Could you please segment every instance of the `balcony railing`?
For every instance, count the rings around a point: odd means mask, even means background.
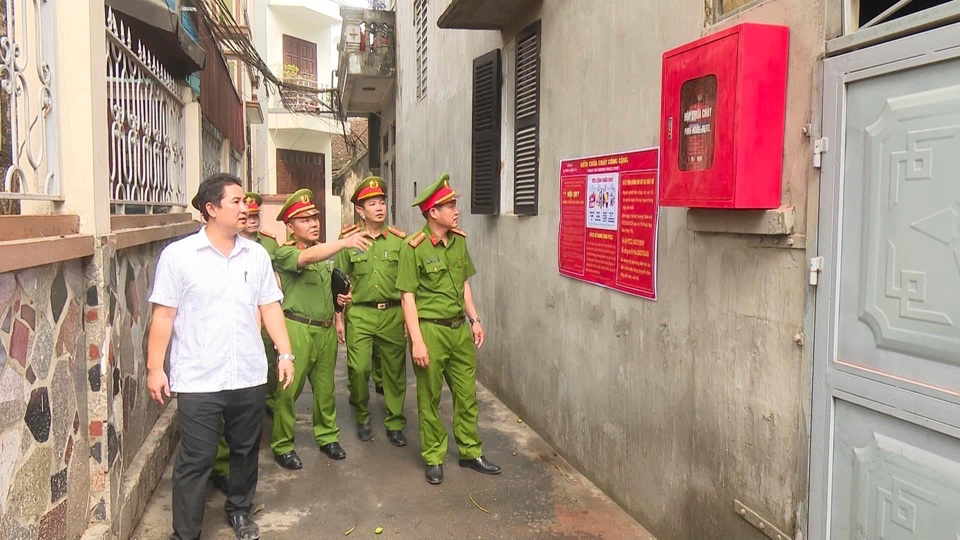
[[[313,77],[292,76],[283,78],[284,85],[288,85],[279,94],[274,96],[271,102],[271,109],[284,109],[294,113],[304,113],[313,114],[334,111],[333,97],[330,86],[322,83],[318,83]]]
[[[184,105],[179,97],[176,83],[150,51],[131,36],[129,29],[108,8],[106,26],[107,48],[107,86],[108,120],[110,127],[109,159],[110,163],[111,201],[115,213],[165,213],[176,207],[185,207],[185,163],[184,156],[185,138]]]
[[[4,169],[0,187],[0,199],[63,200],[56,168],[55,99],[54,88],[52,83],[54,71],[51,58],[45,53],[53,50],[52,3],[44,0],[0,0],[0,32],[0,95],[0,124],[2,128],[0,135],[0,165]],[[10,204],[0,206],[6,214]]]
[[[341,8],[342,24],[341,40],[339,46],[340,56],[338,66],[338,90],[342,97],[348,85],[348,77],[395,77],[397,69],[395,29],[395,12],[388,11]]]

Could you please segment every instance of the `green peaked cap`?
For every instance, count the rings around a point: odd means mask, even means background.
[[[421,211],[426,211],[437,204],[441,204],[455,198],[456,194],[450,186],[449,179],[449,174],[444,173],[437,181],[426,188],[421,193],[415,200],[412,206],[420,206]]]
[[[386,197],[386,184],[381,177],[371,176],[366,178],[358,184],[351,198],[351,202],[356,205],[369,198],[380,196]]]
[[[309,189],[304,188],[299,190],[288,196],[277,217],[277,221],[288,222],[290,218],[295,217],[316,215],[320,213],[314,203],[314,197],[313,192]]]

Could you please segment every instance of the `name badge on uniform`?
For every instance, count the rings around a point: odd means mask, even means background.
[[[436,258],[425,258],[424,261],[425,264],[432,264],[440,262],[440,258],[438,257],[434,257]]]

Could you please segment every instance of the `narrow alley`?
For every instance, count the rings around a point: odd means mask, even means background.
[[[383,434],[383,399],[373,393],[371,412],[375,439],[363,444],[356,438],[347,390],[345,353],[341,347],[337,373],[337,400],[340,441],[347,453],[345,461],[332,461],[320,453],[311,437],[309,384],[298,401],[297,448],[305,467],[300,471],[286,471],[273,461],[266,435],[261,444],[259,481],[256,508],[263,507],[255,516],[264,539],[292,539],[373,538],[415,540],[464,539],[512,540],[532,539],[543,540],[654,540],[650,534],[561,457],[547,443],[485,388],[479,387],[480,427],[487,455],[505,469],[501,476],[486,476],[458,467],[456,449],[452,437],[445,465],[445,479],[439,487],[425,483],[419,447],[415,401],[416,385],[410,368],[406,406],[408,445],[400,449],[390,445]],[[171,460],[131,538],[139,540],[167,539],[171,531]],[[204,522],[204,539],[225,540],[236,538],[223,516],[224,495],[210,486]],[[451,406],[449,389],[445,387],[440,409],[449,429]],[[269,433],[270,420],[265,423],[265,434]]]

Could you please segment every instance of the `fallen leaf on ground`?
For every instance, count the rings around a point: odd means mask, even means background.
[[[261,503],[260,503],[254,509],[251,513],[251,515],[255,515],[265,509],[265,504]]]
[[[476,501],[473,497],[472,494],[469,494],[469,498],[472,503],[479,509],[484,512],[489,514],[490,512],[479,504]]]
[[[574,483],[574,479],[570,476],[557,465],[555,465],[555,467],[568,482],[573,483]]]
[[[377,527],[374,532],[378,535],[382,533],[383,532],[383,528],[381,527]]]
[[[344,536],[350,535],[356,528],[356,524],[344,533]]]

